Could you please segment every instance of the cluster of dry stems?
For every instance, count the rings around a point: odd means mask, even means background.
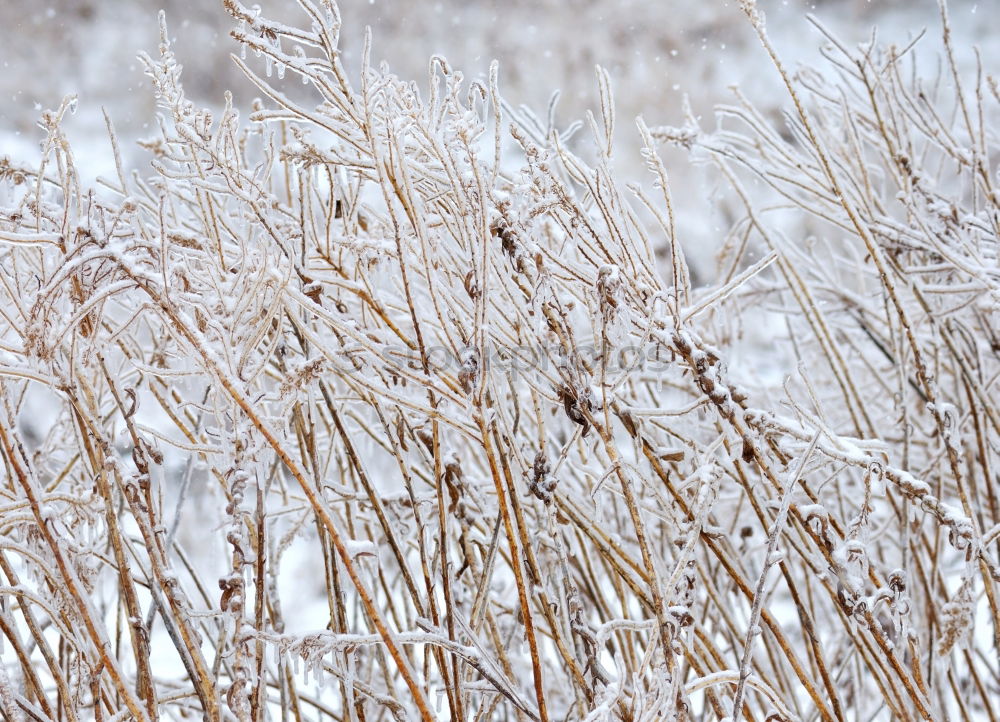
[[[714,129],[637,126],[653,192],[619,182],[612,164],[615,119],[608,75],[598,70],[601,112],[581,126],[589,141],[501,103],[495,68],[487,82],[469,84],[441,58],[432,58],[424,88],[363,61],[354,80],[338,59],[339,12],[331,0],[299,0],[304,27],[284,26],[230,0],[237,44],[264,58],[265,77],[233,55],[265,98],[242,124],[230,97],[218,118],[186,100],[164,28],[159,57],[144,59],[163,110],[149,175],[120,172],[98,189],[82,189],[60,122],[69,104],[45,115],[44,161],[37,169],[0,165],[0,454],[0,708],[8,720],[334,720],[997,719],[1000,698],[998,333],[1000,197],[995,170],[997,83],[980,70],[964,88],[942,11],[946,59],[939,78],[919,73],[915,48],[828,46],[828,68],[794,75],[782,66],[751,3],[744,7],[790,94],[785,125],[775,128],[740,95]],[[725,236],[714,281],[692,289],[658,146],[680,143],[726,180],[737,219]],[[754,374],[754,354],[784,369],[778,374]],[[297,77],[309,86],[309,102],[292,100]]]

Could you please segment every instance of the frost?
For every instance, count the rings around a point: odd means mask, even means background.
[[[377,560],[379,555],[377,545],[373,542],[369,540],[345,540],[344,545],[347,552],[350,557],[355,558],[363,556],[373,557]]]
[[[3,714],[48,718],[43,690],[59,689],[57,717],[145,718],[152,699],[162,719],[314,715],[348,719],[689,719],[707,715],[790,720],[802,708],[819,719],[990,717],[963,679],[997,679],[990,590],[999,578],[995,498],[998,261],[994,82],[986,49],[970,66],[956,33],[942,34],[945,63],[923,58],[930,36],[911,46],[834,40],[814,67],[794,68],[750,1],[723,34],[758,42],[781,102],[746,84],[711,116],[704,97],[676,104],[630,99],[648,57],[597,70],[588,116],[571,76],[564,104],[540,113],[505,102],[520,92],[495,65],[481,78],[435,56],[418,76],[381,62],[382,41],[326,0],[299,3],[286,24],[236,0],[223,2],[235,28],[231,49],[261,98],[246,104],[230,92],[200,108],[181,82],[211,65],[194,56],[183,71],[163,17],[159,53],[142,58],[159,114],[137,150],[107,122],[111,143],[70,142],[74,95],[39,117],[41,155],[31,163],[0,159],[0,450],[5,470],[0,506],[7,641],[18,650],[58,650],[58,669],[0,671]],[[492,30],[506,44],[561,60],[559,38],[522,24],[512,5]],[[716,52],[718,43],[701,30],[688,39],[663,36],[662,92],[686,70],[673,64]],[[624,4],[597,24],[587,3],[576,6],[572,57],[601,50],[594,39],[632,10]],[[639,101],[656,124],[621,127]],[[692,23],[710,28],[717,11],[691,5]],[[437,11],[401,18],[416,37]],[[660,28],[657,4],[640,4],[650,27]],[[101,183],[84,182],[102,151]],[[641,26],[621,36],[642,47]],[[875,659],[877,675],[853,669]]]

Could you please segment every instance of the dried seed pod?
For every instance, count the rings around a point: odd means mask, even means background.
[[[468,348],[463,350],[461,357],[462,364],[457,378],[466,394],[471,394],[478,381],[480,368],[478,350],[473,348]]]
[[[516,235],[506,219],[501,218],[492,224],[490,230],[493,237],[499,239],[501,243],[501,248],[504,253],[512,258],[516,255],[517,246]]]
[[[895,569],[887,576],[887,585],[897,596],[905,592],[906,588],[905,572],[900,569]]]
[[[528,485],[530,493],[542,501],[547,505],[552,503],[552,495],[554,492],[557,484],[557,480],[549,475],[550,467],[543,451],[539,451],[536,455],[533,463],[531,475]]]
[[[463,473],[460,461],[453,452],[445,459],[443,479],[448,489],[450,501],[448,512],[455,512],[460,502],[463,491]]]
[[[470,298],[475,299],[481,294],[477,283],[475,279],[475,271],[470,269],[464,277],[463,284],[465,289]]]
[[[618,415],[627,432],[632,438],[636,438],[639,433],[639,422],[631,412],[624,408]]]
[[[596,288],[602,311],[606,314],[610,314],[618,307],[622,293],[621,289],[622,285],[620,273],[618,267],[608,264],[600,267],[596,284]]]
[[[684,449],[672,448],[662,448],[657,450],[657,456],[660,460],[668,462],[680,462],[684,460],[686,456]]]
[[[579,394],[575,392],[568,386],[564,385],[558,390],[558,396],[563,405],[564,410],[567,416],[575,423],[583,427],[582,435],[586,436],[590,428],[590,424],[583,410],[584,408],[588,413],[593,410],[593,405],[588,394]]]

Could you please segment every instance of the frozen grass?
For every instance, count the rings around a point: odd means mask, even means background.
[[[946,55],[938,67],[915,48],[829,46],[825,72],[785,71],[751,2],[743,8],[788,89],[788,117],[776,128],[740,95],[715,129],[637,125],[651,187],[621,186],[613,164],[616,119],[608,74],[598,68],[601,112],[569,130],[503,105],[496,80],[468,84],[443,58],[432,58],[423,88],[364,62],[353,75],[339,61],[340,14],[333,3],[299,0],[301,23],[284,26],[229,0],[238,64],[266,99],[242,121],[229,101],[219,118],[187,101],[164,27],[158,57],[144,59],[162,111],[151,176],[123,169],[97,189],[83,188],[60,122],[74,100],[43,116],[47,138],[40,168],[0,167],[0,280],[2,284],[0,587],[0,707],[9,719],[522,719],[995,719],[998,684],[998,327],[996,80],[982,72],[966,77],[956,67],[942,10]],[[714,170],[741,209],[724,238],[713,280],[692,288],[659,147],[676,143]],[[282,90],[301,79],[313,96],[302,104]],[[588,162],[568,149],[571,133],[586,137]],[[318,588],[322,619],[299,617]]]

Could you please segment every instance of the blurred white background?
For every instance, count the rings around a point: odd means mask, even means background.
[[[733,101],[733,86],[778,123],[787,98],[769,61],[735,1],[635,0],[344,0],[340,3],[343,25],[341,44],[347,71],[357,78],[365,26],[373,32],[373,60],[387,62],[392,72],[425,86],[429,57],[442,54],[468,78],[484,78],[493,59],[500,61],[500,91],[510,104],[528,106],[543,117],[553,91],[561,91],[556,120],[562,128],[598,106],[594,64],[604,65],[612,77],[617,115],[619,172],[626,181],[642,176],[634,118],[641,115],[649,125],[682,125],[685,97],[705,129],[714,127],[712,107]],[[226,88],[234,92],[236,106],[246,112],[258,92],[239,72],[229,55],[240,50],[228,34],[233,25],[220,0],[2,0],[0,12],[0,154],[33,165],[43,133],[35,124],[43,109],[55,108],[66,93],[79,94],[79,111],[65,124],[84,184],[115,171],[100,108],[107,108],[119,134],[126,166],[142,170],[149,157],[135,142],[155,133],[156,101],[136,55],[141,51],[156,55],[158,42],[157,9],[165,9],[173,46],[184,69],[183,79],[188,96],[201,107],[220,108]],[[937,0],[760,0],[770,36],[789,66],[817,65],[823,37],[806,19],[810,13],[850,45],[866,41],[877,26],[880,41],[903,45],[925,28],[920,57],[933,64],[940,46],[940,20]],[[720,232],[730,221],[721,205],[712,201],[717,189],[693,168],[681,152],[665,149],[683,239],[696,250],[691,261],[707,272]],[[1000,73],[1000,46],[990,34],[1000,21],[1000,1],[953,0],[949,6],[960,62],[974,64],[973,46],[980,47],[986,72]],[[296,21],[301,11],[293,0],[268,0],[263,3],[266,16]],[[294,96],[309,92],[290,74],[283,82],[285,91]]]
[[[566,124],[596,102],[593,64],[606,66],[613,78],[620,127],[634,137],[631,119],[641,113],[650,124],[680,122],[680,102],[686,93],[698,114],[731,99],[727,87],[736,83],[760,105],[769,96],[783,102],[772,69],[734,1],[720,0],[700,2],[631,0],[347,0],[340,3],[344,26],[342,42],[347,69],[356,73],[364,26],[372,27],[375,59],[387,61],[395,74],[423,82],[430,54],[441,54],[469,77],[482,77],[494,57],[501,63],[501,90],[508,101],[544,111],[552,91],[562,90],[558,118]],[[68,126],[78,154],[88,158],[91,144],[103,144],[102,106],[107,107],[126,144],[144,135],[154,118],[154,99],[136,56],[141,50],[155,55],[157,44],[156,10],[164,7],[189,96],[199,105],[219,107],[224,89],[233,89],[238,107],[247,107],[256,93],[228,58],[237,49],[228,34],[232,25],[219,0],[3,0],[0,11],[0,154],[20,155],[34,151],[41,132],[34,126],[41,109],[55,107],[65,93],[79,93],[80,111]],[[883,39],[901,43],[921,28],[930,28],[926,44],[937,43],[938,9],[935,0],[864,2],[860,0],[763,0],[769,31],[786,60],[812,62],[822,38],[804,18],[812,12],[848,42],[860,42],[878,24]],[[950,11],[959,46],[977,43],[989,54],[990,32],[1000,20],[1000,3],[953,0]],[[279,17],[299,12],[294,0],[267,0],[265,13]],[[102,147],[93,160],[106,156]]]

